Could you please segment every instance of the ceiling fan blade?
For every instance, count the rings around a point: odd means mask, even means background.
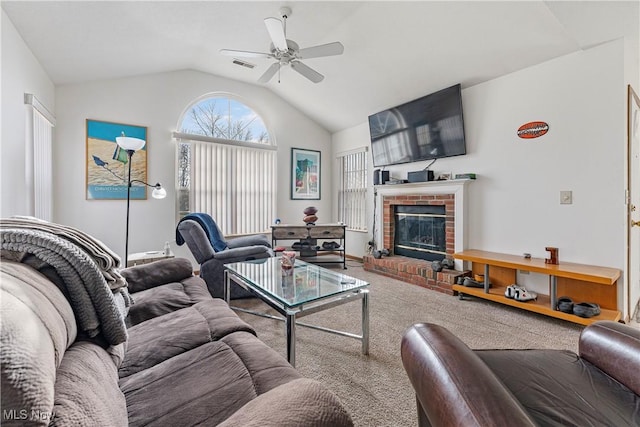
[[[344,47],[339,41],[331,43],[300,49],[298,53],[298,57],[302,59],[306,59],[320,57],[336,55],[341,55],[344,51]]]
[[[283,24],[278,18],[269,17],[264,19],[265,24],[268,32],[275,48],[279,51],[287,51],[288,47],[285,35]]]
[[[263,83],[267,83],[275,74],[279,69],[280,65],[280,63],[279,62],[275,62],[268,68],[258,80],[258,82]]]
[[[290,65],[296,71],[308,79],[315,83],[318,83],[324,79],[324,76],[301,62],[297,61],[292,61]]]
[[[241,57],[260,58],[271,58],[275,57],[272,54],[268,53],[257,52],[245,51],[225,49],[221,49],[220,52],[221,54],[229,56]]]

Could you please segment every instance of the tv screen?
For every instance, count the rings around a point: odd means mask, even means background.
[[[369,123],[373,160],[374,166],[379,167],[396,164],[441,158],[466,154],[465,139],[461,95],[461,86],[458,84],[423,97],[373,115],[369,116]]]

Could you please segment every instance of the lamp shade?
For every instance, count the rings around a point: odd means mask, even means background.
[[[142,139],[123,136],[119,136],[121,137],[116,137],[116,141],[119,146],[123,149],[136,151],[142,149],[145,145],[146,141]]]
[[[154,186],[155,187],[153,191],[152,192],[152,197],[156,199],[163,199],[165,198],[167,194],[165,189],[164,189],[159,183]]]

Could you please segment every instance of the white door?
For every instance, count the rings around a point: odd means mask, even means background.
[[[629,118],[628,134],[629,151],[628,166],[629,170],[628,177],[628,252],[628,278],[629,290],[628,294],[629,314],[636,321],[640,321],[640,196],[640,99],[629,84],[628,88]]]

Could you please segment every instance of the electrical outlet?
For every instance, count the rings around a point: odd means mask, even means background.
[[[560,204],[572,204],[572,191],[560,191]]]

